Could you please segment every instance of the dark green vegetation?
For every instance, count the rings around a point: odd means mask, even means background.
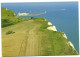
[[[1,6],[1,24],[2,22],[1,26],[4,27],[16,24],[17,23],[25,21],[26,20],[22,18],[17,16],[16,13],[11,10],[7,10],[6,8],[2,8]],[[31,19],[32,18],[27,18],[27,20]],[[4,16],[5,16],[5,17],[4,18]]]
[[[16,33],[11,30],[7,32],[6,31],[6,35]]]
[[[49,56],[54,55],[76,55],[78,54],[76,50],[75,49],[74,50],[72,46],[68,44],[69,40],[64,37],[63,36],[64,33],[60,31],[56,31],[48,30],[47,27],[49,27],[48,23],[49,21],[44,19],[44,18],[39,17],[37,18],[32,17],[30,18],[24,19],[20,17],[17,16],[14,12],[10,10],[6,10],[6,8],[1,8],[1,20],[2,24],[1,24],[3,28],[2,29],[2,37],[3,35],[2,40],[3,45],[2,43],[3,47],[2,48],[3,54],[2,52],[3,56],[39,56],[37,55],[41,56],[42,55],[44,56],[51,55]]]

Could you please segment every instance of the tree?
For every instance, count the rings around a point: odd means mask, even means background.
[[[31,19],[34,19],[34,17],[31,17]]]

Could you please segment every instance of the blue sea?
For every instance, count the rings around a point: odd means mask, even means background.
[[[48,13],[36,16],[28,16],[22,18],[36,17],[43,17],[50,21],[53,25],[55,25],[58,31],[62,31],[66,34],[68,38],[73,44],[76,50],[79,52],[79,31],[78,26],[79,28],[78,23],[78,2],[30,2],[26,3],[3,3],[2,2],[1,7],[7,8],[8,10],[12,10],[17,14],[20,12],[30,12],[31,10],[31,14],[43,13],[45,11]]]

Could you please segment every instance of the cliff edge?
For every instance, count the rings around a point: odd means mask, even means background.
[[[73,45],[67,38],[66,34],[64,33],[65,32],[57,31],[56,26],[52,25],[53,24],[44,18],[39,17],[37,18],[32,17],[30,18],[26,18],[26,19],[16,16],[16,13],[14,16],[14,12],[10,10],[6,10],[6,8],[0,8],[4,10],[1,10],[1,17],[2,33],[2,56],[45,56],[60,55],[78,55],[78,54]]]

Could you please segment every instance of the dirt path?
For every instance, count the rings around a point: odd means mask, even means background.
[[[35,56],[39,55],[39,50],[38,46],[39,46],[38,40],[40,40],[38,36],[39,36],[38,33],[40,31],[38,31],[40,27],[40,24],[36,24],[35,22],[31,20],[32,21],[28,21],[18,24],[4,28],[2,30],[3,34],[2,32],[2,55],[5,56]],[[15,33],[14,34],[6,35],[5,33],[8,31],[11,30],[15,31]]]
[[[34,56],[38,55],[38,42],[39,38],[37,36],[37,31],[39,27],[40,26],[36,26],[36,27],[32,29],[29,33],[29,37],[27,42],[26,53],[25,55],[30,56],[36,55]],[[37,30],[36,31],[36,29],[37,29]]]
[[[19,56],[23,56],[21,55],[26,56],[37,56],[39,51],[37,50],[39,50],[38,47],[38,43],[39,37],[37,37],[37,33],[39,28],[41,27],[37,25],[38,26],[34,26],[31,30],[26,32],[27,34],[25,37],[25,38],[22,42],[20,49]]]

